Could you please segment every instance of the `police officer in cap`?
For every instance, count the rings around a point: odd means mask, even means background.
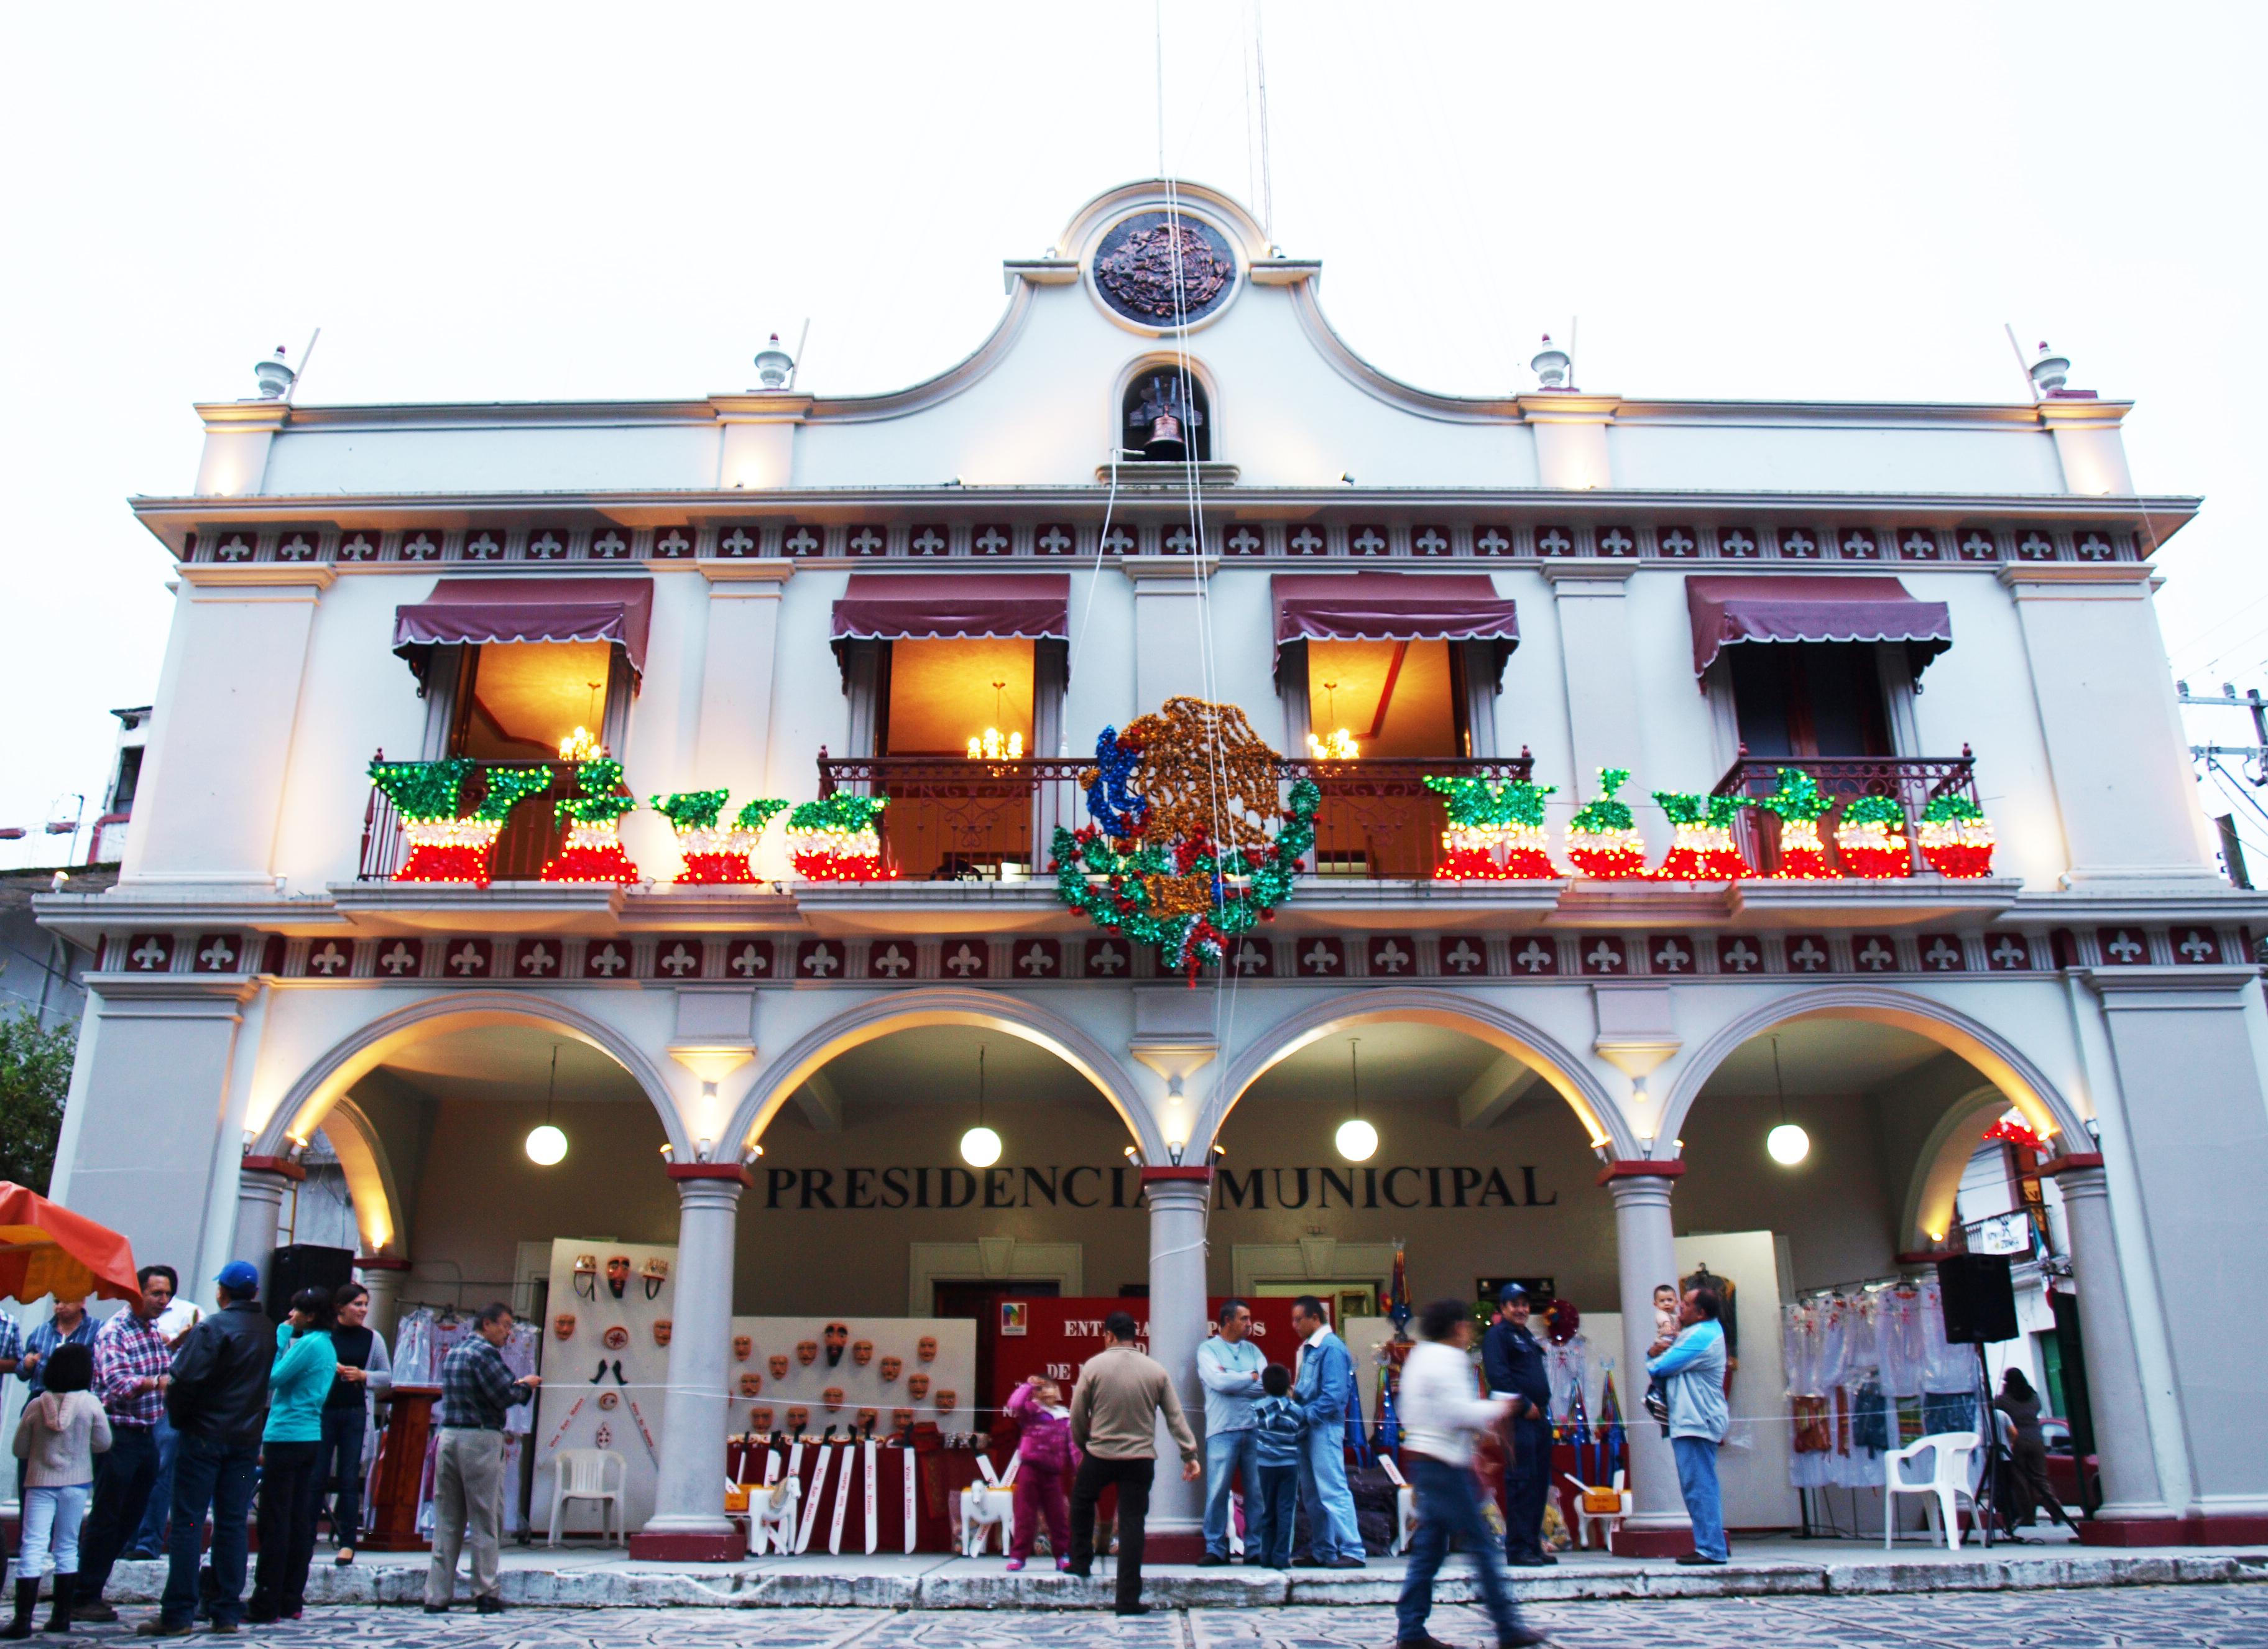
[[[1550,1417],[1550,1393],[1543,1351],[1527,1327],[1532,1305],[1524,1287],[1510,1282],[1500,1290],[1498,1315],[1483,1339],[1484,1370],[1492,1396],[1513,1398],[1511,1424],[1512,1452],[1506,1466],[1506,1561],[1513,1566],[1541,1566],[1557,1561],[1543,1548],[1542,1526],[1550,1481],[1551,1426]]]

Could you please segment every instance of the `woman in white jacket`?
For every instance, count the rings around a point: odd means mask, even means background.
[[[1469,1356],[1470,1324],[1466,1304],[1449,1299],[1425,1307],[1418,1321],[1423,1342],[1412,1349],[1403,1371],[1397,1403],[1404,1457],[1416,1492],[1419,1521],[1397,1606],[1397,1649],[1445,1649],[1426,1632],[1433,1580],[1445,1558],[1451,1536],[1461,1536],[1476,1565],[1486,1606],[1496,1627],[1500,1649],[1519,1649],[1545,1642],[1543,1635],[1522,1626],[1493,1535],[1482,1517],[1472,1467],[1474,1437],[1506,1417],[1510,1401],[1484,1399]]]

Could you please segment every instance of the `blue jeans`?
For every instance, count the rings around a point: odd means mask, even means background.
[[[1205,1505],[1202,1527],[1205,1550],[1208,1556],[1226,1558],[1230,1550],[1231,1493],[1233,1476],[1241,1469],[1246,1498],[1248,1530],[1256,1482],[1257,1432],[1248,1428],[1223,1432],[1208,1432],[1205,1440]]]
[[[334,1543],[342,1548],[359,1547],[362,1492],[364,1484],[363,1455],[368,1420],[364,1407],[323,1410],[320,1418],[321,1437],[315,1464],[318,1498],[335,1494],[330,1513]]]
[[[1434,1579],[1446,1559],[1451,1537],[1459,1538],[1476,1567],[1484,1600],[1500,1642],[1512,1640],[1521,1631],[1517,1607],[1496,1550],[1496,1542],[1479,1505],[1475,1480],[1469,1469],[1406,1450],[1420,1520],[1410,1544],[1403,1586],[1397,1601],[1397,1640],[1407,1644],[1425,1638]]]
[[[1304,1460],[1300,1470],[1300,1497],[1308,1513],[1311,1557],[1319,1564],[1331,1564],[1345,1558],[1362,1559],[1366,1552],[1359,1532],[1354,1501],[1345,1476],[1344,1426],[1336,1424],[1309,1429],[1302,1437]]]
[[[1246,1561],[1249,1564],[1279,1569],[1289,1567],[1292,1549],[1300,1473],[1296,1465],[1275,1467],[1263,1466],[1256,1468],[1257,1489],[1247,1491]]]
[[[166,1550],[165,1532],[171,1505],[173,1477],[180,1435],[162,1413],[153,1429],[158,1454],[158,1474],[151,1486],[144,1516],[128,1542],[127,1552],[157,1555]]]
[[[1680,1436],[1672,1438],[1681,1490],[1690,1520],[1696,1549],[1703,1556],[1722,1561],[1729,1556],[1723,1522],[1722,1505],[1716,1465],[1717,1442],[1705,1438]]]
[[[117,1557],[144,1514],[158,1467],[158,1446],[151,1428],[113,1424],[111,1448],[101,1456],[93,1484],[92,1508],[82,1539],[80,1601],[99,1601]]]
[[[205,1518],[210,1509],[213,1524],[210,1558],[217,1594],[210,1609],[215,1624],[241,1624],[248,1541],[247,1520],[259,1469],[258,1444],[238,1445],[195,1433],[182,1434],[176,1457],[168,1551],[169,1572],[161,1602],[161,1620],[169,1626],[190,1625],[197,1604],[198,1576]]]

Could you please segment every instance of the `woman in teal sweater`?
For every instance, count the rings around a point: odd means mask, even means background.
[[[290,1315],[276,1331],[277,1351],[270,1373],[269,1417],[264,1430],[257,1515],[260,1549],[247,1618],[255,1624],[300,1617],[314,1542],[320,1484],[315,1468],[320,1439],[321,1408],[337,1373],[337,1359],[329,1330],[333,1316],[329,1292],[311,1287],[293,1296]]]

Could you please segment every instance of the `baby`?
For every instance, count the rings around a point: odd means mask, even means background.
[[[1658,1285],[1653,1294],[1656,1332],[1655,1343],[1649,1355],[1659,1355],[1680,1333],[1680,1302],[1677,1289],[1671,1284]],[[1666,1437],[1668,1433],[1668,1414],[1667,1396],[1658,1381],[1650,1381],[1642,1405],[1660,1424]]]

